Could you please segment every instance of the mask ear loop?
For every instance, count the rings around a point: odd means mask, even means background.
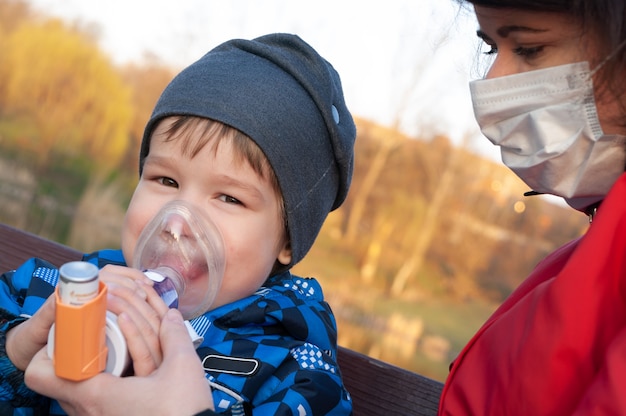
[[[626,45],[626,39],[623,41],[608,55],[592,70],[590,71],[589,76],[591,77],[597,73],[607,62],[615,57]]]

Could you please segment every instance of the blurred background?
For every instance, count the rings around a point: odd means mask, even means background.
[[[528,188],[499,162],[497,151],[480,135],[473,118],[466,82],[479,76],[486,63],[481,60],[474,16],[451,0],[334,1],[322,0],[306,4],[285,0],[193,0],[144,2],[131,0],[0,0],[0,221],[86,252],[104,248],[117,248],[125,209],[138,178],[137,160],[143,128],[161,91],[176,73],[225,40],[236,37],[251,38],[272,32],[298,33],[334,65],[342,77],[347,102],[357,121],[356,163],[353,184],[346,203],[330,215],[309,255],[295,267],[295,274],[318,277],[338,318],[339,344],[443,382],[449,364],[486,318],[548,252],[585,232],[588,218],[551,199],[522,196]]]

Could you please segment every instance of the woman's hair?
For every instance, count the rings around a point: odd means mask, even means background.
[[[626,75],[626,0],[455,0],[461,4],[471,4],[485,7],[504,8],[543,12],[564,13],[570,15],[576,20],[580,22],[582,30],[595,36],[597,49],[593,52],[597,53],[600,61],[604,58],[608,58],[597,75],[596,80],[598,89],[611,92],[613,96],[620,100],[625,114],[624,122],[626,125],[626,83],[624,79]]]
[[[568,12],[574,8],[574,1],[568,0],[457,0],[460,4],[467,3],[488,7],[499,8],[513,8],[517,9],[541,11],[562,12]],[[584,1],[579,1],[575,3],[584,3]]]

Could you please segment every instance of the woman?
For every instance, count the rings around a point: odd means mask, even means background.
[[[465,0],[473,5],[479,25],[478,35],[487,44],[495,58],[485,78],[470,83],[476,118],[485,136],[501,148],[503,161],[531,188],[530,195],[542,193],[560,196],[573,208],[588,214],[592,222],[586,234],[548,256],[482,327],[453,363],[441,397],[439,415],[555,415],[626,414],[626,396],[622,393],[626,380],[626,149],[626,82],[626,32],[625,23],[626,3],[621,0]]]

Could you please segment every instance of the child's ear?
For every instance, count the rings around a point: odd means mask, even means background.
[[[290,264],[292,257],[292,251],[290,242],[286,242],[285,244],[279,253],[277,257],[278,262],[279,262],[284,265],[286,265]]]

